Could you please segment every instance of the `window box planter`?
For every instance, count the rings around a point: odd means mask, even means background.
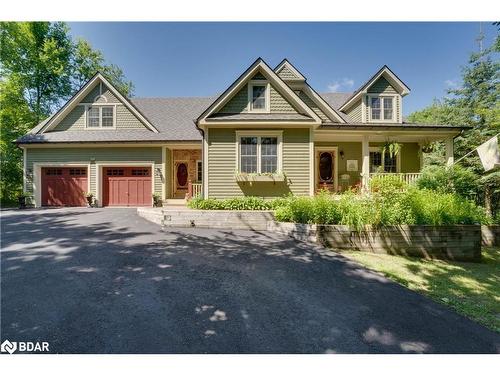
[[[285,175],[283,174],[237,174],[236,177],[236,181],[241,182],[281,182],[285,181]]]

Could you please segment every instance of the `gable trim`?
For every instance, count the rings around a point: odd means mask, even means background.
[[[291,102],[292,106],[299,108],[299,113],[302,111],[311,117],[316,125],[321,125],[321,120],[312,109],[307,106],[275,72],[266,64],[262,58],[258,58],[254,63],[233,82],[196,120],[197,125],[205,125],[206,118],[220,109],[246,84],[257,70],[261,69],[268,82],[273,84],[275,88],[280,90],[282,95]]]
[[[385,75],[391,85],[394,85],[401,96],[404,96],[410,93],[410,88],[393,72],[390,69],[387,65],[385,65],[374,75],[356,92],[339,108],[339,111],[343,111],[349,109],[351,105],[357,101],[362,95],[367,93],[368,89],[383,75]]]
[[[290,62],[285,58],[277,66],[274,70],[277,75],[284,67],[286,67],[292,71],[297,77],[298,78],[292,79],[289,80],[300,81],[306,81],[306,79]]]
[[[102,95],[102,83],[104,83],[110,90],[121,102],[124,105],[150,130],[156,133],[160,133],[140,111],[109,82],[100,72],[97,72],[80,90],[53,115],[50,118],[38,132],[38,134],[46,133],[46,131],[54,129],[67,114],[77,106],[80,102],[95,86],[98,82],[100,85],[100,95]],[[97,106],[102,103],[96,103]]]

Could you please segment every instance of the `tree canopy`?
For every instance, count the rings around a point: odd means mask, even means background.
[[[95,49],[84,39],[73,40],[65,23],[59,22],[0,22],[0,151],[1,165],[0,188],[0,198],[2,202],[15,200],[15,196],[22,188],[22,151],[12,143],[15,139],[24,134],[45,118],[56,111],[64,102],[98,71],[108,79],[126,96],[132,96],[133,84],[125,78],[123,71],[116,65],[107,63],[101,51]]]

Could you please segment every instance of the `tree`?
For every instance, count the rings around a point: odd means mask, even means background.
[[[409,121],[420,123],[429,123],[459,125],[468,125],[473,128],[465,132],[455,140],[455,155],[457,159],[471,151],[487,140],[500,132],[500,62],[497,57],[500,50],[500,34],[491,47],[480,53],[472,53],[467,65],[462,68],[462,83],[459,88],[448,91],[449,96],[439,101],[436,101],[428,107],[410,114]],[[500,173],[497,172],[481,177],[482,187],[478,195],[490,211],[497,211],[500,207],[493,207],[492,202],[498,202],[500,195]],[[484,174],[478,155],[474,153],[459,162],[479,175]],[[435,164],[444,163],[443,153],[443,146],[439,143],[432,152],[423,159],[426,164]]]
[[[22,151],[12,143],[17,138],[26,133],[58,108],[89,79],[99,70],[125,95],[131,95],[133,88],[132,82],[126,80],[122,70],[115,65],[106,63],[102,52],[93,49],[89,43],[83,40],[73,41],[69,34],[69,30],[66,24],[61,22],[52,23],[46,22],[0,22],[0,152],[1,164],[0,187],[0,198],[2,202],[13,201],[16,195],[22,188]]]
[[[127,81],[121,68],[113,64],[106,64],[104,57],[101,51],[93,49],[89,43],[89,42],[83,39],[78,39],[74,47],[73,68],[73,81],[74,91],[79,89],[98,71],[102,73],[124,96],[131,96],[134,88],[132,82]]]
[[[8,80],[14,75],[31,110],[35,115],[35,120],[40,121],[52,112],[71,92],[71,78],[70,65],[72,50],[72,42],[68,34],[68,28],[64,23],[35,22],[1,22],[0,27],[0,43],[2,47],[0,51],[1,72],[2,78]]]

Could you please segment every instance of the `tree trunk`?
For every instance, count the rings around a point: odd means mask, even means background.
[[[492,217],[492,198],[491,189],[489,185],[487,184],[485,184],[485,189],[484,202],[486,214],[490,217]]]

